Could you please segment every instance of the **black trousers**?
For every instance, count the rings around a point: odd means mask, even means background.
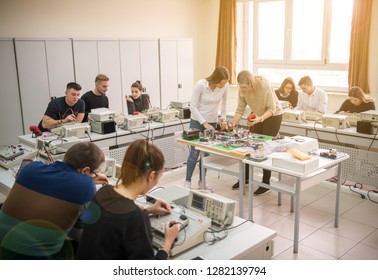
[[[263,122],[250,127],[250,132],[265,135],[274,137],[278,135],[280,128],[282,120],[282,115],[272,116],[268,118]],[[271,172],[272,171],[263,169],[263,177],[262,181],[263,183],[270,184]],[[246,165],[245,175],[245,180],[246,182],[249,178],[249,167],[250,166]]]

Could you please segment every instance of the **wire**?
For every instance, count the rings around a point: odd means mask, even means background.
[[[378,133],[378,126],[375,134],[373,138],[371,143],[370,144],[368,148],[368,150],[369,152],[373,144],[376,139],[376,137]]]
[[[90,142],[93,142],[90,135],[88,131],[85,131],[85,135],[86,133],[87,135],[90,140]]]
[[[316,121],[315,120],[314,124],[313,128],[314,126],[314,130],[316,134],[318,140],[320,140],[320,138],[317,131],[316,126],[316,124],[320,124],[320,122]]]
[[[371,202],[372,201],[374,203],[378,204],[378,201],[374,201],[370,196],[370,192],[371,194],[372,192],[378,194],[378,191],[374,190],[371,190],[367,191],[367,196]]]

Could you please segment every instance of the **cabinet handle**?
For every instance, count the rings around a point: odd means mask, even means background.
[[[180,82],[178,85],[178,88],[182,88],[182,84]]]

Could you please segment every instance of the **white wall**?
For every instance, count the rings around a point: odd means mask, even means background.
[[[0,0],[0,37],[13,38],[193,38],[194,58],[194,81],[212,73],[215,64],[219,5],[219,0],[109,0],[105,1],[95,0]]]
[[[109,0],[105,1],[95,0],[8,0],[0,0],[0,37],[17,38],[60,38],[64,37],[83,38],[193,38],[194,58],[194,81],[209,75],[213,70],[215,65],[219,6],[219,0]],[[378,33],[372,31],[378,28],[378,0],[373,0],[372,22],[370,46],[370,57],[369,82],[372,96],[378,102],[378,81],[377,77],[378,69]],[[329,99],[329,111],[336,110],[344,99],[344,96],[331,95]],[[231,89],[228,111],[234,111],[236,107],[236,92]]]

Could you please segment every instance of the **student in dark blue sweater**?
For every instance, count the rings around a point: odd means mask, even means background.
[[[179,232],[179,225],[165,225],[165,239],[163,245],[155,255],[152,245],[152,230],[148,214],[162,215],[171,213],[171,208],[169,204],[161,200],[148,207],[141,207],[134,203],[137,197],[145,194],[158,183],[164,169],[164,156],[158,147],[143,139],[135,140],[128,148],[123,161],[119,180],[115,186],[109,185],[102,187],[97,193],[82,218],[85,224],[83,232],[76,255],[77,259],[113,260],[120,259],[167,259],[169,251]]]

